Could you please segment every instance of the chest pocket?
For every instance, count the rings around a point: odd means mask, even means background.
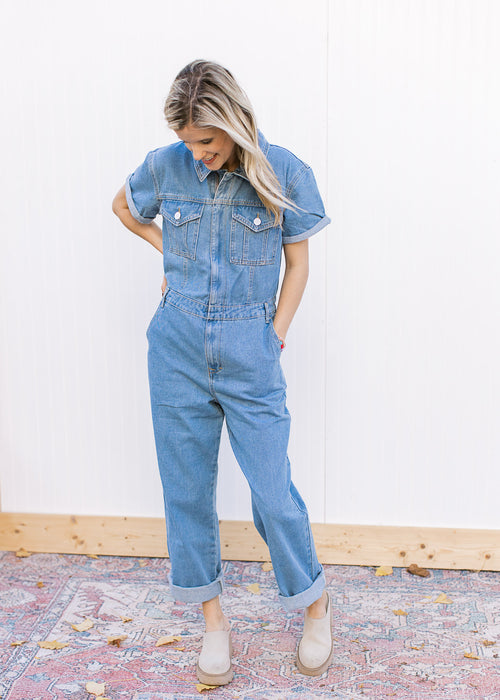
[[[273,214],[269,214],[264,208],[240,206],[234,209],[232,216],[230,239],[230,261],[235,264],[246,265],[264,265],[274,263],[281,240],[281,227],[275,224]]]
[[[203,203],[163,200],[160,211],[164,220],[164,227],[167,233],[168,249],[171,252],[184,257],[192,259],[196,259],[196,250],[199,232],[200,223],[203,207]]]

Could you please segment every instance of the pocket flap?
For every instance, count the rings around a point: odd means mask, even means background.
[[[164,200],[161,206],[160,212],[173,226],[181,226],[189,222],[200,218],[202,214],[203,203],[182,201],[184,202]]]
[[[270,214],[264,209],[262,210],[249,207],[238,207],[238,211],[233,213],[233,219],[244,225],[247,228],[256,233],[264,231],[279,225],[275,224],[274,215]]]

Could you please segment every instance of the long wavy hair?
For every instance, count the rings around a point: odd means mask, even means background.
[[[181,130],[190,124],[197,128],[218,128],[226,132],[235,142],[235,154],[244,169],[249,180],[267,210],[274,214],[276,224],[280,221],[282,208],[297,209],[294,203],[283,195],[281,187],[272,167],[259,146],[256,118],[251,104],[247,96],[229,71],[218,63],[203,60],[194,60],[182,69],[175,78],[165,103],[164,113],[168,126],[175,131]]]

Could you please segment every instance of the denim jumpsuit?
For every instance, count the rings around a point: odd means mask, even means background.
[[[170,586],[175,600],[200,603],[219,595],[223,589],[216,497],[217,466],[220,437],[224,418],[234,454],[250,486],[254,524],[269,548],[281,602],[286,610],[302,609],[320,597],[325,584],[324,571],[316,556],[307,509],[291,479],[287,453],[290,419],[286,404],[286,385],[280,362],[281,345],[273,326],[279,277],[282,245],[307,239],[329,223],[311,168],[284,148],[269,144],[259,131],[259,144],[280,182],[283,193],[300,207],[300,211],[283,210],[279,225],[266,210],[242,169],[213,171],[194,158],[183,142],[153,150],[125,182],[129,210],[138,222],[149,224],[160,213],[163,218],[163,258],[167,287],[148,328],[148,368],[155,443],[164,496],[168,548],[171,561]]]

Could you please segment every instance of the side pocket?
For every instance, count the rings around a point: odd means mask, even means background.
[[[146,331],[146,337],[148,338],[155,323],[160,315],[165,303],[166,297],[168,293],[169,288],[167,287],[164,292],[160,301],[153,315]]]
[[[281,344],[282,344],[280,339],[276,332],[272,319],[269,323],[272,343],[273,345],[277,350],[280,356],[282,351]]]

